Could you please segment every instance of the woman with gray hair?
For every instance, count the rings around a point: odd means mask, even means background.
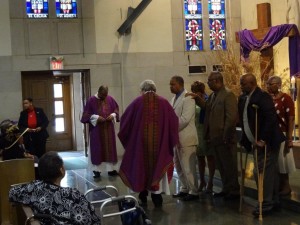
[[[287,136],[285,141],[281,143],[278,161],[280,175],[279,176],[279,195],[289,195],[291,192],[289,181],[289,173],[290,173],[296,170],[295,165],[292,149],[293,145],[293,132],[295,116],[295,110],[294,103],[291,97],[287,94],[281,91],[282,82],[280,76],[271,76],[267,82],[267,88],[273,99],[277,115],[278,122],[282,132]]]
[[[155,81],[150,80],[146,80],[144,81],[140,84],[140,88],[141,92],[147,92],[149,91],[156,92],[156,86],[154,82]]]
[[[134,100],[126,109],[121,118],[120,129],[118,136],[125,150],[119,173],[121,178],[126,185],[135,192],[139,192],[139,198],[143,206],[147,205],[147,196],[151,191],[151,198],[155,207],[161,207],[163,202],[162,193],[170,194],[169,183],[173,173],[173,149],[178,143],[178,119],[172,107],[168,101],[155,93],[157,88],[152,80],[145,80],[140,85],[141,95]]]

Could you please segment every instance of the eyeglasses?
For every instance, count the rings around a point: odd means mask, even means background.
[[[267,83],[267,86],[271,86],[275,84],[279,84],[277,83]]]
[[[208,79],[207,83],[212,83],[210,82],[214,81],[218,79]]]

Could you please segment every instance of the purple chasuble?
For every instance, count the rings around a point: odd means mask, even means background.
[[[289,33],[292,28],[297,32],[294,36],[289,37],[289,51],[290,73],[291,76],[296,76],[300,74],[300,39],[299,32],[295,24],[284,24],[272,27],[271,27],[269,31],[264,38],[260,41],[255,38],[253,34],[250,30],[244,30],[239,32],[240,43],[241,47],[241,54],[244,58],[248,58],[251,51],[253,50],[257,51],[261,51],[265,49],[273,46],[277,44],[281,40]]]
[[[173,166],[173,148],[179,141],[179,133],[178,128],[179,120],[169,102],[165,99],[157,95],[153,92],[148,92],[143,95],[135,99],[127,108],[121,118],[120,127],[119,138],[125,150],[119,174],[125,184],[135,192],[140,192],[144,190],[152,190],[153,186],[157,186],[169,168]]]
[[[83,113],[81,120],[82,123],[89,123],[90,141],[90,151],[92,164],[99,165],[103,162],[115,163],[117,162],[116,139],[113,121],[107,121],[102,123],[98,123],[95,127],[90,123],[90,119],[92,115],[98,115],[104,117],[102,118],[107,118],[111,113],[116,113],[116,118],[119,122],[119,110],[118,105],[114,99],[110,96],[107,96],[103,102],[95,96],[91,96],[88,100]]]

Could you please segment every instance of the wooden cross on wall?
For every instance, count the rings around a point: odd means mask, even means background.
[[[271,7],[270,3],[260,3],[262,4],[257,4],[257,18],[258,28],[256,29],[251,30],[251,31],[256,39],[261,40],[264,38],[269,31],[272,25],[271,24]],[[260,67],[262,84],[264,85],[267,80],[269,76],[271,71],[274,70],[273,48],[271,47],[261,51],[261,56]],[[296,32],[293,28],[287,35],[287,37],[293,36],[297,33]],[[238,32],[235,33],[237,43],[240,43],[239,36]]]

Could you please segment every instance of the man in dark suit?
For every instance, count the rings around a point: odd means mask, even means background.
[[[33,106],[33,102],[32,98],[26,98],[23,100],[23,104],[24,110],[20,114],[19,123],[18,121],[18,126],[21,132],[28,128],[27,132],[24,136],[24,143],[26,148],[31,154],[36,155],[39,159],[46,151],[46,141],[49,135],[46,129],[48,125],[49,121],[42,108],[38,108]]]
[[[223,187],[221,193],[215,193],[213,197],[223,197],[228,200],[239,198],[239,189],[237,165],[236,126],[238,112],[237,109],[237,100],[233,92],[226,88],[223,82],[223,75],[219,72],[212,72],[208,78],[208,86],[213,92],[205,103],[201,98],[200,101],[195,100],[200,106],[201,108],[205,107],[204,130],[204,137],[207,142],[208,147],[212,149],[215,155],[216,164],[221,176]]]
[[[239,98],[238,105],[240,124],[242,128],[242,137],[240,143],[247,151],[251,151],[256,146],[258,153],[257,157],[258,159],[258,167],[261,172],[263,167],[264,155],[264,148],[267,147],[267,154],[264,180],[263,191],[263,215],[271,212],[278,202],[278,155],[281,142],[284,140],[284,136],[280,130],[274,105],[271,96],[267,93],[263,91],[257,86],[257,82],[255,76],[252,74],[246,74],[241,77],[240,84],[243,93]],[[259,210],[257,206],[252,215],[259,216]],[[257,182],[257,171],[255,171],[255,176]],[[257,124],[256,123],[256,112],[257,114]],[[256,133],[256,127],[257,125],[257,135]]]

